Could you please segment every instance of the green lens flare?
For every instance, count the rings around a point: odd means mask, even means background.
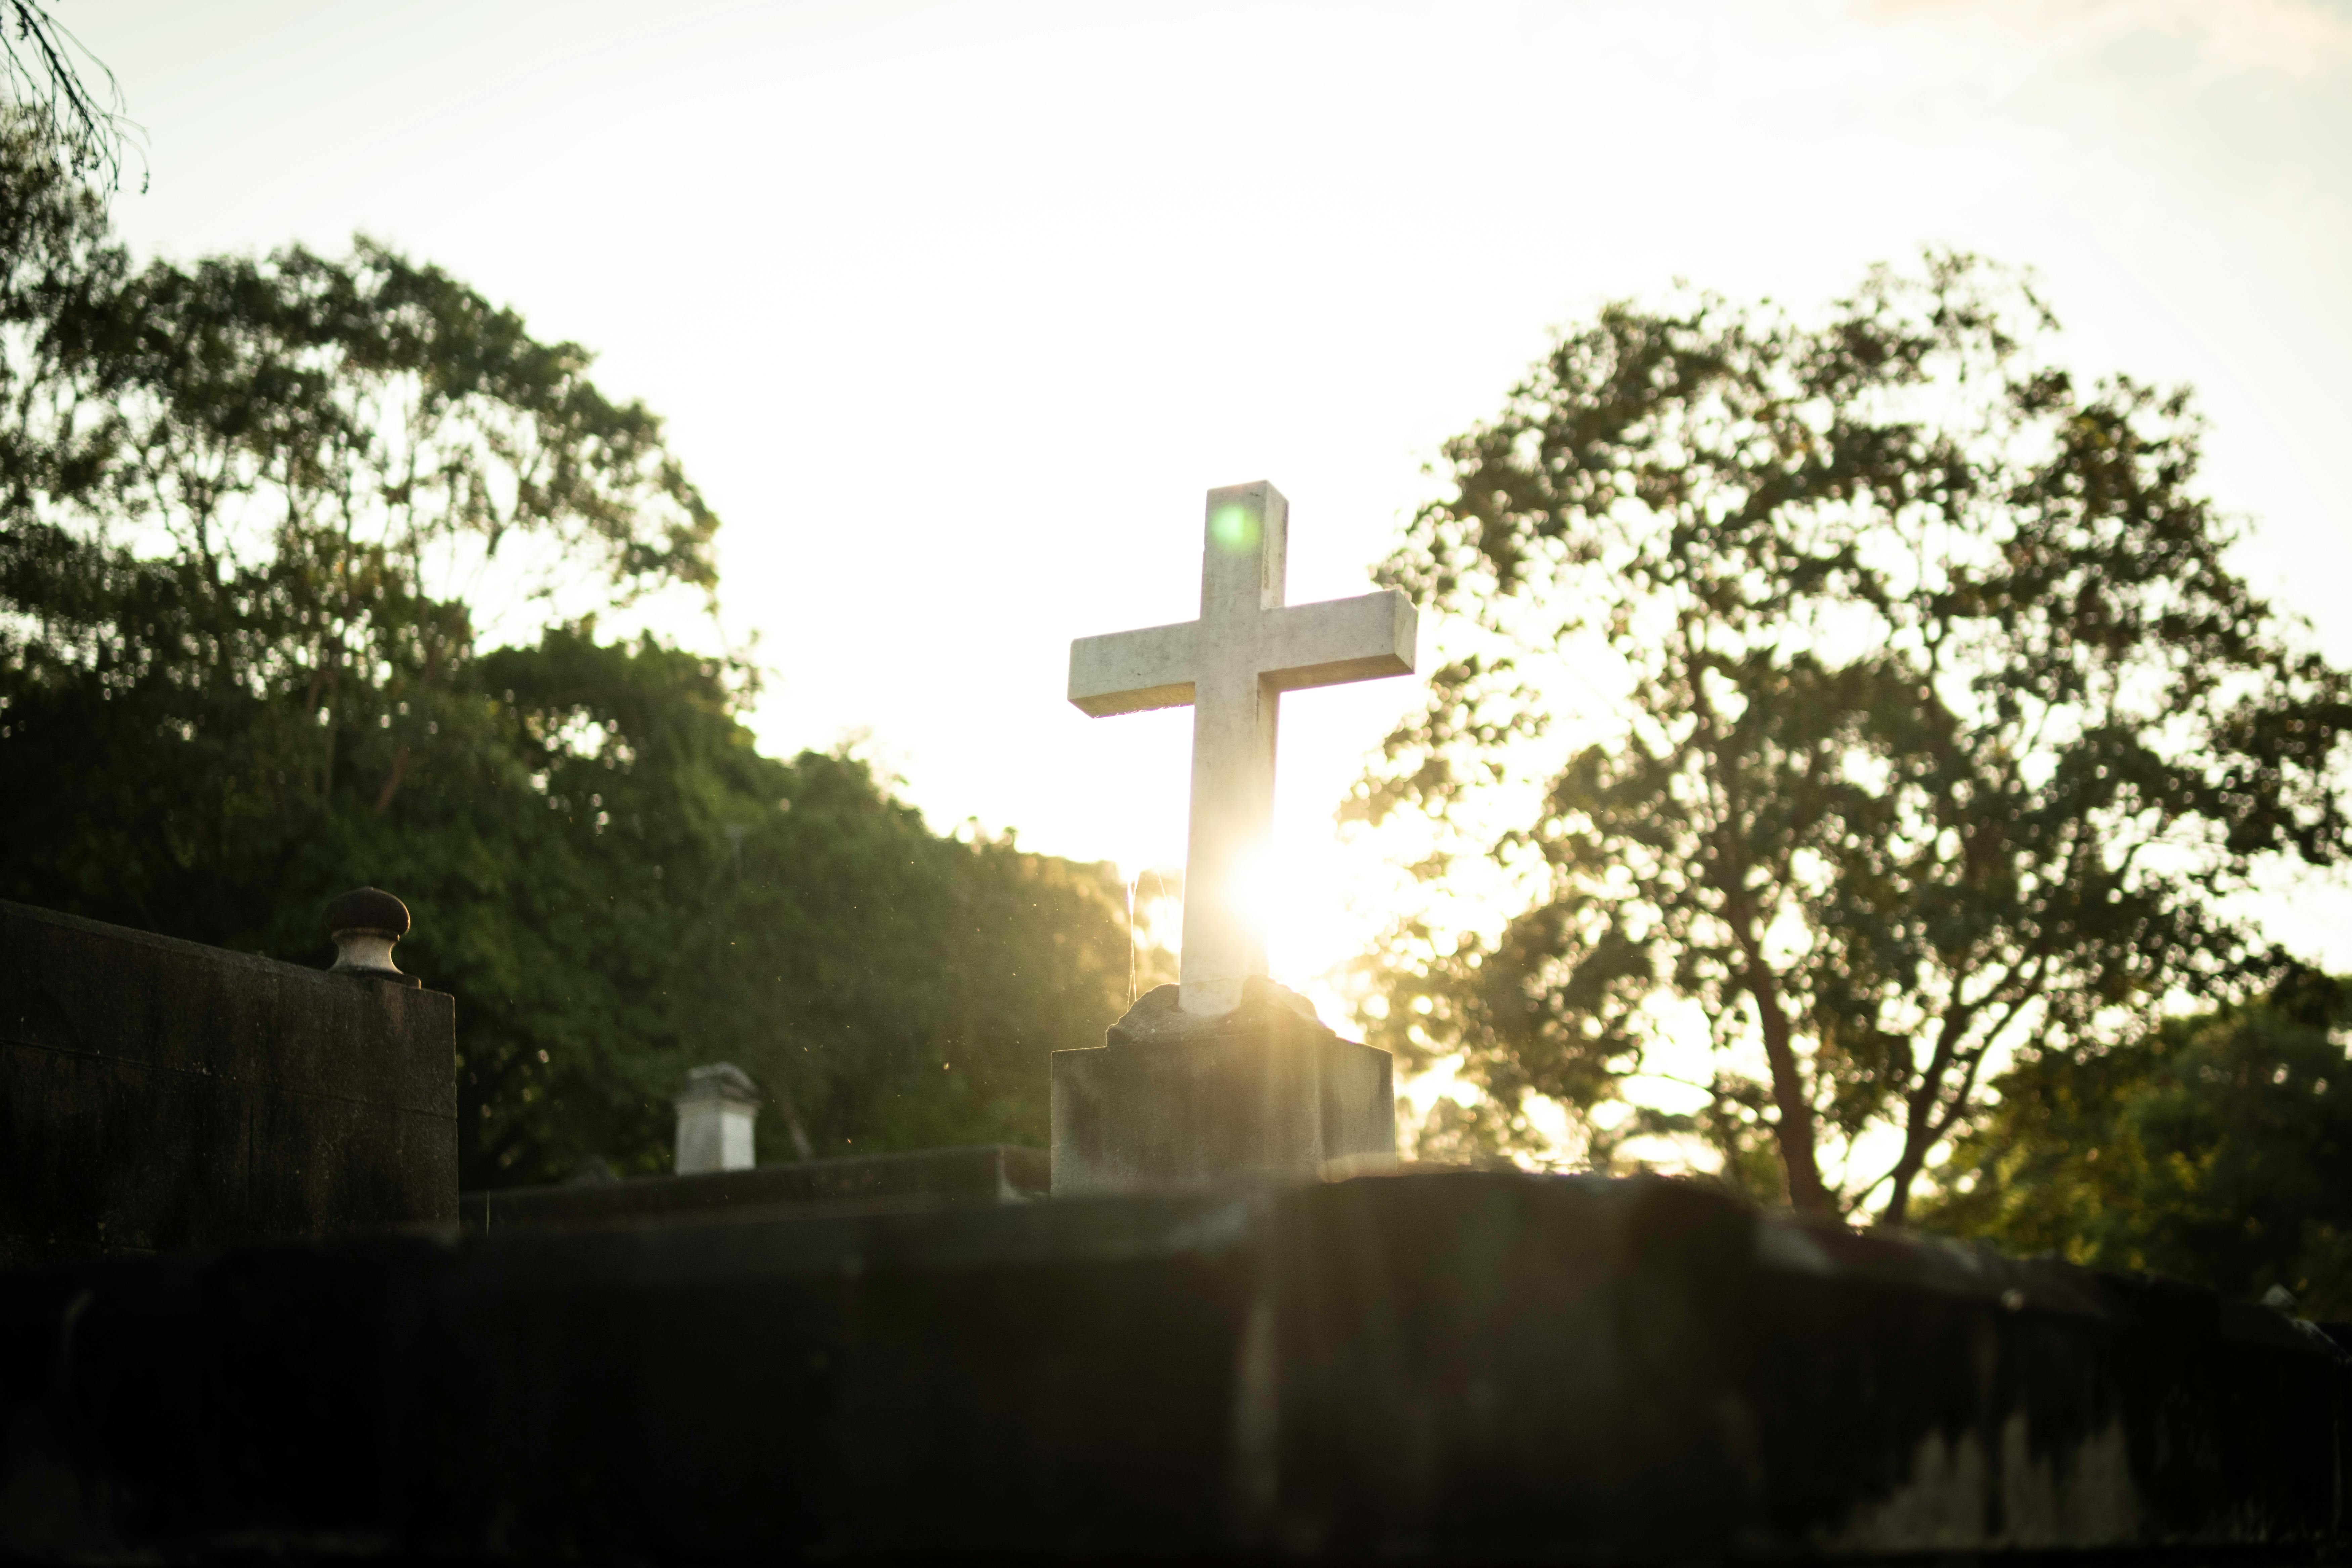
[[[1258,542],[1259,521],[1253,510],[1235,504],[1223,508],[1213,514],[1211,522],[1211,535],[1220,547],[1230,552],[1238,552],[1255,548]]]

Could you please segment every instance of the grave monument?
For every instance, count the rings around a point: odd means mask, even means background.
[[[1322,1026],[1304,999],[1268,980],[1264,917],[1248,892],[1269,837],[1279,702],[1282,692],[1412,672],[1418,619],[1409,598],[1395,590],[1293,607],[1285,603],[1288,503],[1263,480],[1208,492],[1200,616],[1192,621],[1078,639],[1072,645],[1069,700],[1094,717],[1188,705],[1193,709],[1192,788],[1179,984],[1150,992],[1110,1029],[1105,1047],[1055,1053],[1051,1066],[1052,1184],[1056,1195],[1121,1190],[1161,1182],[1360,1173],[1394,1163],[1393,1086],[1388,1054],[1342,1038]]]
[[[731,1063],[719,1062],[690,1069],[685,1089],[676,1099],[675,1170],[679,1174],[751,1169],[756,1165],[754,1128],[759,1104],[758,1090],[747,1074]]]

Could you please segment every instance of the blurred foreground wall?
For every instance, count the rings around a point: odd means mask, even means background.
[[[457,1190],[453,999],[444,994],[360,975],[315,970],[0,901],[0,1266],[104,1255],[203,1249],[456,1220]]]

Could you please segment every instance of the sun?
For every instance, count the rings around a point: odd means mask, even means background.
[[[1353,906],[1351,884],[1361,868],[1340,845],[1309,839],[1261,848],[1244,869],[1241,896],[1265,930],[1270,978],[1309,997],[1327,1024],[1340,1027],[1349,1019],[1349,1005],[1336,981],[1346,965],[1367,952],[1376,933]],[[1156,859],[1122,868],[1138,947],[1146,955],[1156,946],[1181,959],[1183,881],[1181,867]]]

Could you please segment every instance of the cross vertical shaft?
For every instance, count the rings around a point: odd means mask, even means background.
[[[1215,1015],[1237,1005],[1244,979],[1266,973],[1265,919],[1255,889],[1271,827],[1280,692],[1265,688],[1257,664],[1257,626],[1265,612],[1283,605],[1286,561],[1287,502],[1273,486],[1263,483],[1211,489],[1207,503],[1199,642],[1196,647],[1192,783],[1181,954],[1181,1005],[1186,1012]]]

